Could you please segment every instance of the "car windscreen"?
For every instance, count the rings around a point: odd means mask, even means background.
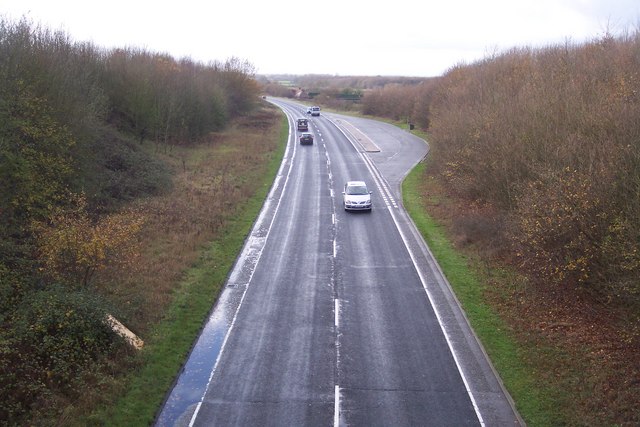
[[[346,194],[351,195],[364,195],[368,194],[368,191],[366,186],[348,186],[346,192]]]

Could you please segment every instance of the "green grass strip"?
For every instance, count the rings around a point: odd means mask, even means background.
[[[259,213],[281,163],[288,136],[288,123],[283,114],[278,148],[270,160],[267,173],[263,176],[260,190],[249,199],[228,222],[219,238],[205,250],[196,265],[187,272],[185,280],[181,283],[165,319],[156,328],[152,337],[148,342],[144,350],[144,358],[141,369],[129,378],[127,393],[112,407],[91,415],[86,423],[93,425],[136,426],[150,425],[188,354],[203,325],[203,321],[211,310],[213,300],[218,296],[253,224]]]
[[[527,349],[521,348],[509,332],[509,329],[490,305],[484,302],[483,293],[483,280],[479,268],[474,267],[474,262],[456,251],[447,236],[443,227],[434,220],[426,211],[420,187],[425,175],[426,164],[421,161],[406,178],[402,185],[404,205],[438,262],[461,304],[473,329],[482,343],[496,369],[513,399],[520,414],[529,426],[543,426],[558,425],[558,415],[553,414],[551,402],[544,396],[548,395],[537,386],[533,375],[520,355]]]

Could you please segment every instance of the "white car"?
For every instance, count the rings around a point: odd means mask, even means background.
[[[312,107],[311,108],[311,116],[320,116],[320,107],[314,106]]]
[[[372,206],[371,199],[371,191],[369,191],[365,182],[363,181],[349,181],[344,185],[343,198],[344,209],[347,211],[354,210],[352,211],[361,210],[371,211]]]

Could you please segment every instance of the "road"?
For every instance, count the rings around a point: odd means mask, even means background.
[[[241,425],[380,426],[447,425],[519,425],[520,421],[432,255],[401,206],[400,183],[408,171],[427,154],[428,146],[422,140],[395,127],[379,122],[325,113],[311,120],[310,132],[316,137],[313,146],[300,146],[293,124],[296,118],[304,116],[304,107],[289,101],[269,99],[286,113],[290,122],[290,141],[278,176],[222,294],[155,424],[159,425]],[[372,191],[373,212],[344,212],[341,191],[345,181],[365,180]]]

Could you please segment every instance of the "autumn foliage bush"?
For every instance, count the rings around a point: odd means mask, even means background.
[[[93,219],[88,214],[85,195],[69,197],[76,202],[68,208],[59,208],[53,211],[47,223],[35,223],[34,227],[39,248],[39,257],[44,275],[55,281],[86,287],[90,284],[95,272],[108,266],[135,264],[138,253],[138,236],[145,220],[144,215],[131,209],[114,213],[105,214]]]
[[[362,111],[396,120],[407,117],[429,132],[430,156],[424,184],[437,194],[446,193],[442,206],[432,207],[435,215],[451,223],[452,238],[483,260],[489,271],[483,290],[487,302],[509,322],[510,329],[523,346],[524,362],[557,407],[559,425],[637,425],[640,421],[638,401],[640,330],[640,31],[614,37],[608,34],[583,44],[568,43],[540,48],[518,48],[491,55],[476,63],[457,65],[428,85],[394,85],[366,93]],[[492,277],[494,266],[508,266],[522,274],[512,281]]]
[[[157,153],[170,154],[175,147],[195,146],[257,107],[257,89],[250,63],[234,58],[208,65],[133,48],[105,50],[88,43],[72,41],[63,31],[50,31],[24,19],[15,23],[0,16],[0,206],[0,423],[28,424],[49,410],[54,413],[76,398],[83,377],[98,374],[104,362],[118,358],[125,350],[110,354],[119,339],[104,322],[106,313],[121,315],[121,307],[109,305],[104,283],[96,283],[96,273],[135,263],[139,249],[136,244],[146,217],[132,207],[140,200],[171,190],[170,168]],[[149,140],[155,145],[155,156],[149,148]]]
[[[470,65],[455,66],[443,77],[430,103],[431,121],[430,130],[434,156],[430,173],[436,174],[462,209],[456,215],[475,215],[474,206],[483,206],[502,227],[491,239],[476,241],[527,275],[528,283],[524,289],[503,291],[511,297],[495,297],[524,342],[531,343],[529,358],[557,373],[545,383],[562,392],[555,396],[571,424],[636,424],[640,414],[633,406],[638,397],[632,386],[639,378],[637,351],[640,341],[640,125],[640,32],[615,38],[608,35],[583,45],[568,44],[538,49],[518,48]],[[571,355],[571,361],[546,360],[540,349],[546,346],[556,347]]]
[[[440,172],[454,193],[466,199],[485,202],[500,208],[510,225],[505,234],[520,257],[521,265],[546,282],[559,285],[586,286],[608,297],[637,298],[640,294],[640,224],[638,214],[640,210],[640,85],[640,36],[635,34],[617,39],[607,36],[582,46],[566,45],[535,50],[517,49],[473,65],[456,67],[445,75],[432,103],[433,124],[431,132],[441,160]]]
[[[437,159],[434,166],[452,194],[477,206],[488,206],[501,217],[498,222],[506,224],[502,243],[517,252],[521,266],[542,280],[559,285],[585,285],[609,297],[636,298],[640,296],[640,220],[640,120],[640,36],[637,32],[616,38],[608,35],[583,45],[566,44],[538,49],[520,48],[491,56],[474,64],[454,66],[444,76],[413,84],[391,84],[366,92],[362,106],[363,113],[399,120],[409,120],[430,132]]]
[[[363,98],[362,105],[362,111],[364,114],[383,117],[387,117],[397,121],[404,121],[413,123],[425,129],[429,128],[431,116],[430,108],[432,97],[437,87],[438,78],[430,78],[422,81],[416,84],[396,83],[390,83],[380,87],[374,88],[366,92]]]

